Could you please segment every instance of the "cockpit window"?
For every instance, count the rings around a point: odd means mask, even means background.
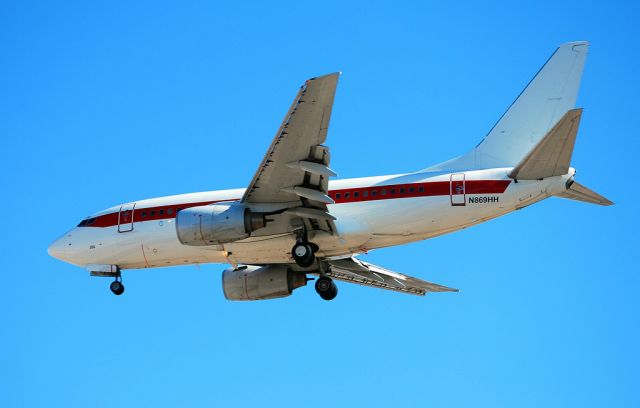
[[[92,218],[87,218],[81,221],[78,225],[78,227],[86,227],[91,225],[94,223],[95,223],[97,217],[90,217]]]

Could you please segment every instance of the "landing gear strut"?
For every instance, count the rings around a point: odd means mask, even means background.
[[[322,276],[315,282],[315,291],[319,294],[321,298],[328,301],[334,299],[338,293],[338,289],[336,285],[331,278],[326,276]]]
[[[117,276],[114,281],[110,284],[110,289],[114,294],[118,296],[124,293],[125,288],[123,284],[120,276]]]

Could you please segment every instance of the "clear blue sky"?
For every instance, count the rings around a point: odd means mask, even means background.
[[[638,163],[639,8],[632,2],[489,2],[424,5],[420,2],[175,2],[2,2],[0,10],[0,117],[3,274],[0,301],[0,403],[3,407],[278,406],[347,406],[640,407],[638,191],[634,186]],[[480,226],[437,239],[371,253],[365,260],[463,290],[459,293],[415,297],[342,284],[337,300],[324,303],[309,286],[282,300],[235,304],[224,300],[220,285],[221,265],[133,271],[124,274],[127,293],[118,299],[108,291],[109,282],[47,256],[48,243],[91,213],[119,203],[168,194],[247,186],[299,86],[307,77],[342,70],[328,142],[332,149],[332,166],[342,178],[413,171],[460,154],[477,143],[559,43],[574,40],[592,41],[578,104],[585,109],[573,161],[581,182],[617,202],[614,207],[604,208],[556,198]]]

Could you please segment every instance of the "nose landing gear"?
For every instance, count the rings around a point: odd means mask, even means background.
[[[110,285],[110,289],[114,294],[118,296],[123,294],[125,289],[122,283],[121,272],[120,268],[116,265],[108,264],[98,264],[94,265],[90,265],[90,275],[97,277],[110,277],[115,279]]]
[[[121,278],[119,275],[110,285],[110,289],[114,294],[118,296],[124,293],[125,288],[123,284],[122,283]]]

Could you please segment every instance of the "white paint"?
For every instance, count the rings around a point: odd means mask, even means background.
[[[536,181],[511,182],[503,194],[480,194],[500,197],[498,203],[471,204],[468,200],[476,195],[468,194],[465,206],[452,206],[450,195],[380,200],[334,204],[328,206],[331,214],[337,218],[335,222],[341,239],[322,231],[311,235],[310,239],[320,247],[319,257],[344,256],[371,250],[430,238],[465,228],[508,213],[564,190],[566,182],[574,174],[573,169],[568,175]],[[163,222],[153,221],[135,222],[131,231],[118,233],[118,226],[104,228],[86,227],[75,227],[51,245],[49,251],[53,256],[79,266],[96,265],[116,265],[122,269],[131,269],[205,263],[228,263],[241,264],[264,263],[292,263],[290,252],[295,240],[294,234],[269,234],[268,228],[256,231],[250,238],[229,244],[200,247],[182,245],[178,240],[173,219]],[[409,174],[331,181],[330,190],[416,182],[450,181],[451,174],[429,173],[413,173]],[[242,196],[244,189],[236,189],[171,196],[138,201],[135,206],[136,212],[146,208],[166,205],[236,199]],[[510,169],[491,169],[465,172],[465,180],[509,180],[506,175]],[[118,205],[94,215],[116,212],[122,207]]]

